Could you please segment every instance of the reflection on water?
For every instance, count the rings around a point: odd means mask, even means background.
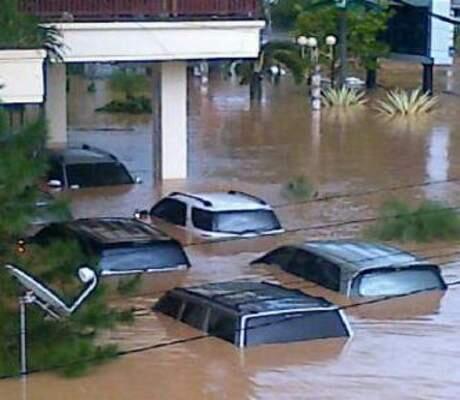
[[[90,376],[68,381],[48,374],[30,376],[27,385],[27,397],[23,399],[20,380],[0,382],[0,400],[117,400],[288,399],[457,399],[460,379],[460,351],[456,345],[460,328],[460,288],[451,288],[446,294],[432,293],[349,310],[348,315],[355,334],[351,341],[329,340],[260,347],[242,351],[225,342],[211,338],[131,355],[98,369]],[[307,175],[321,195],[368,190],[377,188],[460,176],[460,150],[458,109],[460,98],[449,96],[441,98],[441,107],[434,115],[418,120],[383,120],[367,109],[349,113],[338,113],[328,109],[313,117],[308,108],[304,90],[284,81],[277,88],[267,85],[263,104],[250,106],[248,88],[212,75],[208,90],[200,91],[199,80],[190,82],[189,119],[189,156],[190,180],[164,183],[154,188],[150,181],[130,188],[91,189],[68,193],[76,216],[130,216],[135,208],[149,208],[161,195],[173,190],[209,191],[235,188],[256,194],[275,204],[286,204],[280,189],[293,176]],[[265,252],[282,244],[309,239],[352,236],[360,233],[360,224],[249,240],[189,247],[187,251],[193,266],[189,271],[168,275],[152,275],[144,279],[140,295],[128,303],[148,310],[163,291],[174,286],[246,278],[264,279],[285,284],[342,304],[348,303],[340,295],[299,280],[274,267],[260,268],[249,266],[249,262]],[[93,113],[94,107],[107,100],[103,81],[98,81],[96,96],[86,92],[86,83],[79,78],[71,84],[69,118],[72,127],[71,140],[103,146],[116,153],[135,173],[147,178],[152,175],[151,136],[152,121],[147,118],[115,117]],[[451,183],[388,193],[379,193],[308,204],[293,204],[276,210],[287,229],[373,216],[378,206],[390,195],[410,199],[436,198],[458,203],[460,185]],[[117,342],[124,350],[194,336],[200,332],[160,315],[147,313],[130,326],[108,333],[104,340]],[[430,255],[455,251],[460,246],[445,244],[419,245],[420,253]],[[447,281],[460,278],[460,266],[455,264],[443,270]],[[186,243],[190,239],[171,228],[165,228]],[[394,77],[384,77],[383,82],[394,82]],[[406,79],[401,71],[397,79]]]

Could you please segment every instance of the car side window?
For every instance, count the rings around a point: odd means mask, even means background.
[[[168,222],[176,225],[185,226],[186,222],[186,213],[187,207],[183,202],[173,199],[165,199],[156,204],[151,211],[151,215],[162,219]]]
[[[199,229],[206,231],[213,231],[213,219],[214,215],[212,212],[193,207],[192,210],[192,220],[193,226]]]
[[[237,318],[223,311],[217,310],[212,310],[209,318],[208,329],[208,334],[212,336],[218,337],[231,343],[235,343],[235,335],[237,331]]]
[[[340,269],[331,262],[323,258],[304,251],[299,250],[290,266],[288,271],[296,275],[301,276],[307,280],[311,281],[325,287],[336,291],[340,291]]]
[[[182,305],[182,301],[180,298],[173,296],[167,296],[165,297],[159,301],[155,308],[156,310],[161,312],[173,318],[177,319]]]
[[[291,273],[305,278],[306,279],[310,280],[309,276],[310,274],[306,271],[314,268],[313,263],[314,264],[316,260],[316,256],[313,255],[307,252],[302,250],[298,250],[295,255],[288,267],[287,271]]]
[[[270,253],[266,256],[261,259],[261,262],[269,264],[274,264],[278,265],[284,269],[287,269],[296,252],[296,249],[291,247],[282,247]]]
[[[202,304],[192,302],[188,302],[185,306],[184,310],[182,314],[181,321],[197,329],[202,330],[204,329],[204,325],[208,309],[207,307]]]

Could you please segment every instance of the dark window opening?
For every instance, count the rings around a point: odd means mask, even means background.
[[[214,213],[196,208],[192,208],[192,220],[193,226],[199,229],[206,231],[213,231],[213,227]]]
[[[182,302],[179,298],[171,296],[166,296],[161,299],[158,302],[154,308],[155,308],[155,310],[163,313],[173,318],[177,319],[181,308]]]
[[[185,307],[181,319],[181,321],[199,330],[203,330],[207,311],[207,309],[204,305],[188,302]]]
[[[186,224],[186,205],[182,202],[177,200],[171,199],[164,199],[157,204],[151,211],[151,215],[157,217],[166,221],[172,224],[183,226],[187,225]]]
[[[133,179],[124,166],[120,163],[112,162],[107,163],[103,163],[71,164],[66,166],[68,182],[69,187],[76,186],[81,188],[90,187],[132,184]]]
[[[224,312],[217,310],[212,310],[209,320],[208,327],[208,334],[222,339],[235,344],[235,336],[237,329],[237,320],[236,316],[232,316]]]

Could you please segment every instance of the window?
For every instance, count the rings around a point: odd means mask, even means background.
[[[279,221],[273,211],[265,210],[256,210],[254,211],[233,211],[216,213],[216,218],[214,230],[219,232],[228,233],[241,234],[255,232],[254,233],[274,230],[281,229]]]
[[[63,186],[65,184],[64,180],[63,167],[60,163],[54,160],[50,160],[50,168],[48,174],[48,180],[59,180]]]
[[[296,312],[279,315],[255,317],[249,318],[245,327],[246,339],[246,345],[255,345],[273,343],[283,343],[326,338],[341,337],[349,337],[350,333],[341,315],[338,310],[329,310],[325,311],[316,311]]]
[[[195,227],[202,230],[207,231],[213,231],[213,223],[214,213],[213,213],[209,211],[199,209],[194,207],[193,209],[192,207],[192,222],[194,226]]]
[[[217,310],[212,310],[209,320],[208,327],[208,334],[225,340],[234,344],[235,342],[235,335],[237,331],[237,318],[223,311]]]
[[[162,219],[168,222],[176,225],[185,226],[186,222],[186,206],[183,202],[173,199],[165,199],[156,204],[151,211],[151,215]]]
[[[182,300],[174,296],[166,296],[161,298],[155,306],[154,309],[176,319],[178,318],[182,303]]]
[[[102,258],[100,262],[100,267],[102,270],[109,271],[113,273],[118,272],[125,272],[131,270],[157,270],[168,269],[181,266],[189,266],[190,264],[186,255],[179,243],[172,241],[164,243],[157,243],[145,246],[133,246],[121,248],[115,248],[104,250]]]
[[[353,287],[353,294],[361,296],[387,296],[398,295],[426,289],[437,289],[444,290],[446,286],[437,266],[426,266],[424,267],[412,267],[399,270],[393,269],[365,272],[361,274],[354,280]]]
[[[82,188],[87,187],[108,186],[115,185],[132,184],[134,181],[124,166],[118,162],[108,162],[106,163],[95,163],[73,164],[67,165],[66,169],[69,187],[73,186],[77,186]]]
[[[199,330],[203,330],[206,316],[208,309],[202,304],[192,303],[194,302],[188,302],[185,306],[181,319],[181,321]]]
[[[339,291],[340,289],[340,269],[334,264],[325,259],[302,250],[299,250],[293,261],[288,268],[288,272],[299,276],[332,290]]]
[[[284,269],[287,268],[295,253],[297,249],[290,247],[282,247],[272,252],[261,258],[258,262],[269,264],[274,264],[278,265]]]

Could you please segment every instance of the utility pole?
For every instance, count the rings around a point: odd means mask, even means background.
[[[339,81],[339,89],[345,85],[347,76],[347,64],[348,60],[347,51],[347,35],[348,31],[347,10],[347,0],[336,0],[336,5],[339,9],[339,58],[340,62]]]

